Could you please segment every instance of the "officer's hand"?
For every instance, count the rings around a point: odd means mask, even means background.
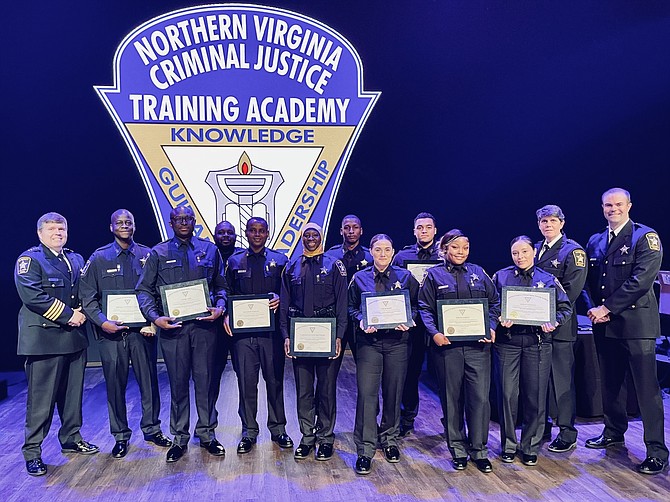
[[[82,325],[86,320],[86,319],[85,315],[81,312],[81,307],[74,309],[73,314],[69,320],[67,325],[78,327]]]
[[[335,352],[336,352],[334,356],[328,358],[330,359],[334,359],[338,358],[341,352],[342,348],[341,344],[341,340],[340,338],[336,338]]]
[[[594,323],[600,323],[609,321],[609,315],[610,311],[603,305],[597,307],[591,308],[587,313],[590,320]]]
[[[293,358],[295,358],[295,356],[291,356],[290,353],[290,339],[288,338],[286,338],[284,344],[284,349],[286,357]]]
[[[405,332],[403,331],[408,331],[410,328],[404,324],[400,324],[393,329]]]
[[[210,312],[210,316],[197,317],[196,320],[202,321],[206,321],[211,322],[217,319],[222,315],[223,311],[223,309],[219,307],[208,307],[208,311]]]
[[[359,324],[361,330],[368,334],[373,333],[377,331],[377,328],[373,326],[369,326],[366,330],[366,327],[365,329],[362,319]]]
[[[233,335],[232,331],[229,324],[229,316],[227,315],[225,315],[223,320],[223,324],[224,330],[227,334],[227,335],[232,337]]]
[[[483,338],[477,341],[484,343],[494,343],[495,341],[495,331],[494,329],[490,329],[491,336],[490,339],[484,338]]]
[[[108,320],[104,322],[101,327],[104,331],[109,334],[115,334],[121,331],[129,329],[127,326],[123,326],[123,321],[112,321]]]
[[[151,337],[155,336],[156,332],[155,325],[151,324],[152,325],[142,327],[139,332],[146,337]]]
[[[182,326],[182,322],[176,322],[176,318],[172,317],[165,316],[161,316],[154,321],[154,324],[160,328],[168,330],[178,328]]]
[[[434,343],[438,346],[442,346],[451,344],[450,340],[442,333],[437,332],[439,333],[437,333],[433,335],[433,339]]]
[[[270,298],[269,303],[269,308],[274,312],[276,312],[277,308],[279,307],[280,299],[278,295],[274,293],[270,293],[273,295],[271,300]]]
[[[500,323],[502,327],[508,328],[512,327],[513,323],[514,325],[513,321],[509,320],[502,320],[502,318],[499,318]]]
[[[541,326],[543,332],[545,333],[549,333],[555,330],[557,326],[557,322],[556,324],[549,322],[545,323]]]

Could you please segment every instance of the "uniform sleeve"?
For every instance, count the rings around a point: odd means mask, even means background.
[[[575,303],[584,288],[588,272],[586,254],[584,250],[577,248],[571,251],[564,262],[566,263],[561,283],[571,303]]]
[[[416,321],[418,316],[418,300],[419,284],[415,277],[410,273],[409,278],[407,284],[409,290],[411,309],[412,320]]]
[[[334,294],[335,298],[335,308],[337,329],[336,330],[336,337],[342,339],[346,331],[348,320],[348,296],[346,270],[344,266],[340,260],[336,260],[333,265],[332,269]]]
[[[559,325],[565,325],[572,315],[572,305],[566,293],[558,279],[555,279],[556,299],[556,320]]]
[[[157,291],[156,286],[158,271],[158,265],[159,261],[157,252],[153,249],[147,259],[136,288],[140,309],[146,319],[153,323],[155,320],[161,316],[156,303],[156,297]]]
[[[484,270],[484,276],[483,280],[486,288],[489,310],[490,328],[495,330],[498,324],[501,313],[501,301],[499,292],[492,280]]]
[[[348,312],[350,320],[354,323],[355,327],[358,327],[361,320],[362,320],[361,303],[361,290],[356,281],[356,277],[354,275],[348,288]]]
[[[217,307],[221,308],[225,314],[227,305],[226,284],[226,279],[224,275],[224,265],[223,260],[217,248],[215,249],[215,253],[212,283],[212,304]]]
[[[404,265],[404,261],[402,257],[401,258],[400,253],[397,253],[393,258],[391,265],[394,266],[403,267]]]
[[[660,269],[662,260],[662,250],[659,236],[654,232],[648,232],[639,238],[635,246],[634,258],[635,263],[629,277],[605,300],[604,304],[613,314],[618,315],[635,303],[651,289]],[[654,243],[654,250],[650,245],[650,241]]]
[[[100,299],[100,295],[98,287],[98,267],[94,253],[89,259],[83,269],[79,285],[79,294],[82,307],[87,318],[100,327],[108,320],[101,310]]]
[[[282,272],[281,277],[280,306],[279,305],[280,319],[280,330],[282,335],[285,339],[289,338],[289,325],[288,312],[291,301],[290,278],[288,271],[289,267],[287,265]]]
[[[419,290],[418,297],[418,307],[421,318],[426,328],[427,333],[431,339],[439,331],[437,319],[437,306],[435,276],[430,272],[429,272]]]
[[[20,298],[26,308],[52,322],[61,325],[66,325],[73,314],[73,310],[62,301],[50,295],[45,290],[42,284],[42,279],[43,271],[38,259],[33,256],[26,255],[19,258],[15,267],[15,284]]]

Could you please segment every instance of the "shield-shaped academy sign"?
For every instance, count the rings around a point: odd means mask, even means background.
[[[299,242],[301,227],[310,220],[327,227],[333,203],[351,151],[380,93],[363,91],[363,68],[358,54],[346,39],[323,23],[293,12],[269,7],[238,4],[196,6],[168,13],[140,25],[123,39],[114,57],[114,85],[95,87],[128,145],[150,197],[163,239],[168,237],[166,222],[173,207],[189,205],[197,218],[196,235],[211,239],[214,227],[222,220],[229,220],[243,237],[247,219],[261,215],[269,222],[269,246],[290,256]]]

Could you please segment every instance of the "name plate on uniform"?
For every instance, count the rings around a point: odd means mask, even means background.
[[[502,311],[501,318],[505,321],[512,321],[516,324],[524,325],[539,326],[549,322],[556,324],[556,292],[554,288],[541,288],[508,286],[504,286],[502,290]]]
[[[275,327],[275,316],[269,307],[269,302],[274,295],[268,293],[260,295],[238,295],[229,297],[228,302],[229,325],[233,333],[268,331],[274,331]]]
[[[109,321],[122,322],[124,326],[132,327],[141,327],[146,326],[150,323],[144,317],[141,312],[135,290],[109,290],[103,291],[101,309],[103,313]]]
[[[374,327],[378,329],[393,329],[402,324],[408,327],[415,326],[411,313],[411,305],[409,295],[409,291],[404,289],[398,289],[396,290],[378,293],[366,292],[362,293],[361,298],[361,308],[363,316],[363,323],[365,330],[369,327]]]
[[[290,320],[290,329],[289,336],[290,342],[289,355],[295,357],[334,357],[336,354],[336,318],[300,318],[292,317]]]
[[[208,286],[206,279],[201,279],[197,280],[167,285],[159,287],[163,306],[164,315],[175,318],[178,321],[191,320],[200,317],[205,317],[210,315],[208,308],[211,304]]]
[[[466,299],[438,300],[437,304],[438,318],[439,324],[437,329],[452,341],[474,341],[484,339],[490,339],[491,335],[490,331],[489,320],[488,300],[485,298],[479,298],[475,299]]]
[[[410,272],[419,283],[421,286],[427,274],[428,269],[433,267],[442,263],[441,261],[437,260],[419,261],[421,260],[405,260],[404,263],[405,268]]]

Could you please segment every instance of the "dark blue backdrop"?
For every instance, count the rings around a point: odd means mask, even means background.
[[[598,196],[610,186],[624,186],[633,193],[633,218],[656,228],[668,244],[670,229],[664,214],[664,195],[669,192],[670,140],[670,3],[658,1],[545,2],[453,1],[296,1],[261,2],[306,14],[327,24],[352,41],[364,63],[365,88],[383,92],[358,142],[341,185],[328,238],[328,245],[338,242],[337,223],[346,212],[360,214],[367,238],[382,230],[396,239],[396,249],[412,241],[412,218],[425,209],[437,215],[440,233],[457,226],[471,235],[472,259],[492,272],[510,263],[508,242],[520,232],[539,237],[533,211],[547,203],[560,204],[567,216],[567,234],[583,243],[604,224]],[[106,2],[85,0],[56,2],[42,0],[10,3],[3,8],[1,95],[3,106],[2,159],[9,184],[6,194],[8,244],[2,247],[2,292],[7,320],[0,369],[19,368],[22,360],[16,356],[16,313],[20,305],[12,281],[13,262],[24,249],[37,243],[34,224],[40,215],[53,209],[67,216],[70,226],[69,246],[87,257],[95,248],[109,241],[109,214],[120,206],[133,210],[138,223],[137,240],[152,245],[160,238],[148,199],[124,142],[92,88],[96,84],[112,84],[112,59],[117,45],[132,28],[161,13],[202,2],[118,0]]]

